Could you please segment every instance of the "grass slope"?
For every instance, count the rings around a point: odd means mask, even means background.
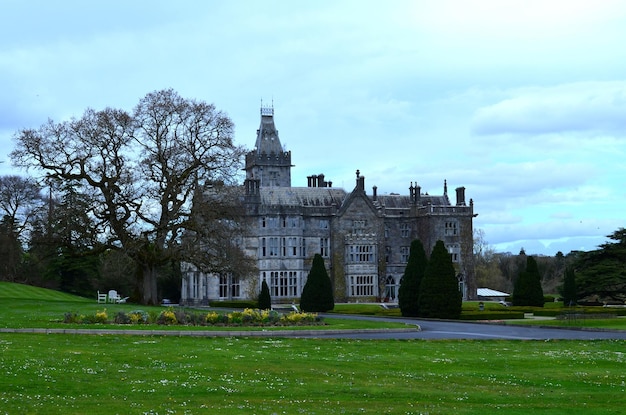
[[[58,291],[37,287],[21,284],[5,282],[0,282],[0,299],[29,300],[57,301],[72,302],[89,302],[91,300]]]

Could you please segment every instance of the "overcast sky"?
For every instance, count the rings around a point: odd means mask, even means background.
[[[171,87],[184,97],[211,102],[235,121],[237,143],[252,148],[259,123],[261,102],[275,107],[275,120],[282,143],[293,155],[292,185],[307,186],[307,175],[324,173],[333,186],[353,190],[356,169],[361,169],[369,193],[375,184],[379,193],[408,194],[408,187],[415,181],[429,194],[442,194],[445,178],[454,202],[454,188],[463,186],[475,205],[475,227],[484,231],[486,241],[498,251],[553,255],[558,251],[591,250],[606,241],[606,236],[626,224],[626,2],[605,0],[381,1],[128,1],[0,0],[0,161],[0,175],[14,174],[8,155],[14,145],[12,135],[21,128],[37,128],[49,118],[58,121],[81,116],[85,109],[121,108],[130,111],[148,92]]]

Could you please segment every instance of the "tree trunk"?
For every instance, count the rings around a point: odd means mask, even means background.
[[[141,303],[145,305],[158,305],[159,302],[157,296],[157,278],[158,274],[157,269],[154,265],[148,264],[142,264],[141,269],[141,293],[140,291],[141,299]]]

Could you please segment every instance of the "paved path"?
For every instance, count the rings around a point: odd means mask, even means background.
[[[485,339],[545,340],[550,339],[615,339],[626,340],[626,331],[606,330],[574,329],[515,325],[450,321],[426,320],[403,318],[387,318],[360,316],[342,316],[334,314],[324,314],[324,318],[348,318],[368,320],[373,319],[387,321],[400,322],[421,326],[421,331],[415,332],[393,333],[358,333],[335,336],[331,334],[315,337],[321,337],[371,339],[472,339],[476,340]]]

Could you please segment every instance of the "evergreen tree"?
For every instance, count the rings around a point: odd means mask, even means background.
[[[411,244],[408,261],[402,278],[398,293],[398,302],[402,316],[414,317],[419,315],[418,308],[418,302],[420,285],[428,262],[422,243],[418,240],[414,240]]]
[[[567,267],[565,271],[563,285],[562,289],[563,305],[567,307],[571,306],[576,305],[577,299],[577,291],[575,277],[574,269],[571,267]]]
[[[269,288],[265,280],[263,280],[262,284],[261,291],[258,298],[258,308],[264,310],[271,309],[271,298]]]
[[[626,302],[626,228],[620,228],[607,237],[613,241],[600,245],[599,249],[593,251],[581,253],[576,262],[576,274],[577,296],[579,301],[584,302],[590,301],[597,302],[620,303]]]
[[[459,289],[458,281],[451,257],[444,245],[443,241],[439,240],[436,243],[426,267],[420,288],[418,304],[420,316],[432,318],[459,319],[462,308],[462,295]]]
[[[320,254],[315,254],[313,260],[312,267],[308,275],[306,284],[303,289],[300,301],[300,307],[302,311],[311,312],[325,312],[334,309],[334,299],[332,285],[324,264],[323,259]]]
[[[543,290],[541,286],[541,278],[535,258],[531,256],[527,256],[526,270],[520,273],[515,283],[512,298],[514,306],[530,306],[543,307],[544,303]]]

